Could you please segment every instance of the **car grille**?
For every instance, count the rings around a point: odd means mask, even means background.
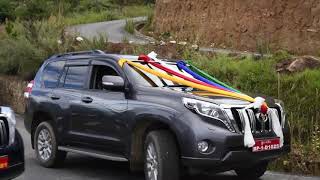
[[[270,114],[267,115],[264,119],[260,117],[257,117],[257,113],[252,109],[247,109],[246,111],[246,115],[248,115],[252,132],[257,134],[260,133],[268,133],[272,131],[272,123]],[[231,108],[231,111],[234,118],[236,124],[240,132],[244,132],[245,121],[244,118],[244,114],[241,108]],[[272,111],[276,111],[277,116],[278,115],[280,123],[281,123],[281,116],[279,116],[281,113],[279,108],[271,108]]]
[[[9,133],[8,124],[4,119],[0,119],[0,147],[2,147],[8,145],[9,137]]]

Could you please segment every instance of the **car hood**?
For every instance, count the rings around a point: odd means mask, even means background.
[[[173,97],[180,98],[184,97],[188,98],[192,98],[205,101],[211,102],[220,105],[232,105],[230,106],[237,105],[244,106],[250,104],[250,102],[229,97],[225,97],[218,94],[210,93],[202,91],[194,91],[190,89],[186,88],[174,87],[144,87],[139,90],[139,92],[143,94],[147,94],[159,97],[160,96],[162,96],[168,98],[173,99]]]

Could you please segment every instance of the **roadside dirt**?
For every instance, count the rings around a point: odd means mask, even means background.
[[[164,34],[168,34],[176,40],[193,42],[199,45],[209,46],[214,44],[215,47],[241,50],[246,51],[258,51],[262,49],[277,50],[282,49],[297,54],[304,54],[319,55],[320,51],[320,0],[314,0],[247,0],[243,1],[235,0],[183,0],[157,0],[156,5],[153,25],[156,33],[159,36]]]
[[[152,45],[152,44],[141,46],[132,44],[120,43],[108,43],[108,45],[106,49],[106,52],[110,53],[125,54],[135,54],[138,52],[135,52],[138,47],[142,48],[145,52],[149,52],[154,51],[159,55],[157,56],[161,58],[174,59],[181,59],[182,57],[183,49],[184,48],[176,44],[156,45]]]

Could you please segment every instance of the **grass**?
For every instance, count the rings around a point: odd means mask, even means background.
[[[66,17],[65,19],[65,23],[68,25],[84,24],[91,23],[99,22],[108,21],[119,19],[122,17],[119,14],[112,11],[94,12],[86,11],[88,12],[79,13],[75,13]]]
[[[135,27],[134,23],[132,19],[128,19],[126,20],[125,29],[126,31],[131,34],[134,34]]]
[[[75,13],[71,14],[66,17],[65,18],[65,24],[68,25],[84,24],[89,23],[99,22],[115,20],[120,19],[130,18],[142,16],[148,16],[153,10],[151,5],[135,5],[133,6],[126,6],[122,8],[114,8],[109,10],[97,12],[95,11],[87,11],[79,13]]]

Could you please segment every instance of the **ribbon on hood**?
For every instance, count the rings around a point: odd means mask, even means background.
[[[177,72],[169,68],[164,66],[164,63],[161,63],[157,61],[155,61],[148,56],[144,55],[140,55],[139,58],[139,60],[143,60],[143,61],[152,65],[170,74],[178,77],[188,81],[202,85],[211,87],[216,88],[221,90],[225,90],[230,91],[230,90],[223,88],[214,86],[210,84],[208,84],[204,82],[191,78]]]
[[[241,93],[240,91],[230,86],[223,82],[222,82],[214,77],[210,75],[199,69],[193,65],[192,65],[190,61],[187,61],[187,65],[188,64],[190,69],[194,72],[207,79],[217,83],[221,85],[234,91],[235,92]]]

